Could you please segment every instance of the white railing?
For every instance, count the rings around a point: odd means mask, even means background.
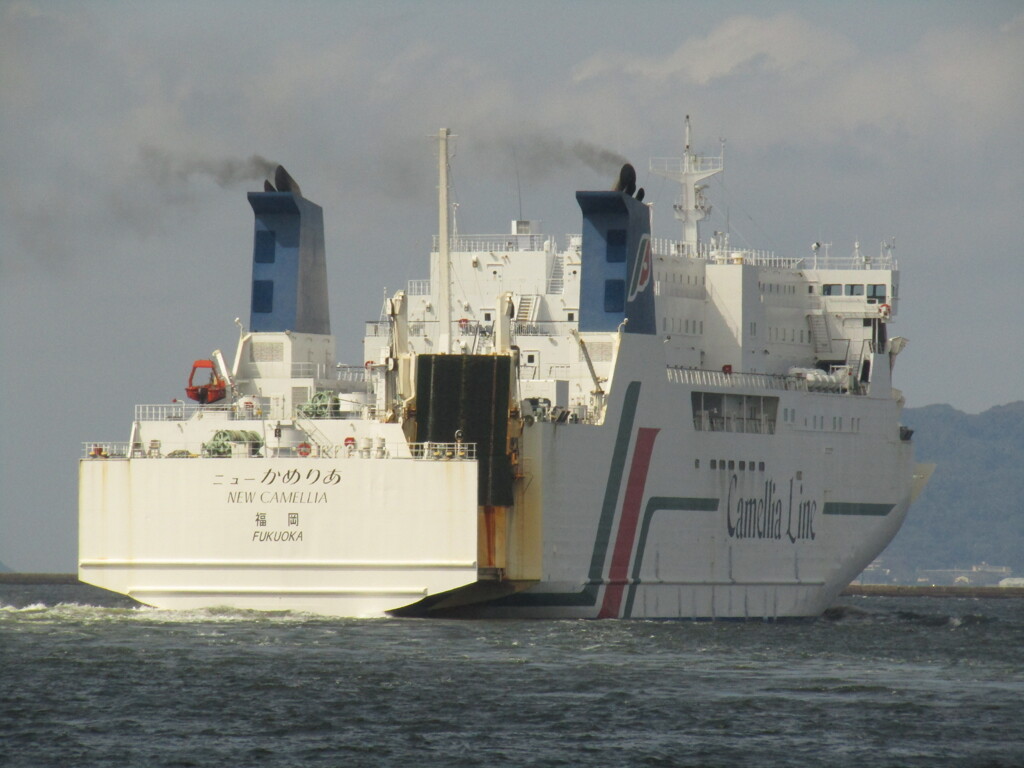
[[[483,234],[459,236],[451,238],[449,244],[450,252],[499,252],[522,251],[540,251],[545,250],[545,242],[552,239],[542,234]],[[432,244],[433,251],[437,252],[439,241],[435,234]]]
[[[649,162],[649,168],[652,173],[669,176],[674,178],[684,172],[695,172],[699,173],[719,171],[724,168],[724,158],[720,155],[716,157],[702,156],[688,154],[683,157],[667,157],[651,158]]]
[[[169,444],[162,441],[151,441],[147,444],[136,443],[133,450],[131,442],[91,441],[82,443],[82,458],[100,460],[111,459],[218,458],[320,458],[340,459],[353,458],[379,458],[438,461],[461,461],[477,459],[477,443],[461,442],[444,443],[430,442],[401,444],[403,449],[397,456],[387,445],[379,444],[358,446],[354,444],[342,445],[321,445],[265,446],[261,443],[231,442],[230,452],[212,454],[202,446],[179,444]]]
[[[82,443],[82,457],[98,459],[104,458],[123,459],[129,457],[131,445],[129,442],[93,442]]]
[[[352,382],[365,382],[368,378],[368,371],[365,366],[353,365],[338,365],[336,368],[336,378],[341,381]]]
[[[431,286],[429,278],[424,280],[412,280],[408,281],[407,290],[407,295],[411,296],[430,295],[431,291]]]
[[[813,371],[821,376],[813,376],[809,374],[795,375],[749,373],[727,373],[723,371],[687,368],[675,366],[667,366],[667,375],[669,380],[676,383],[737,389],[772,390],[783,390],[826,393],[863,394],[857,383],[848,376],[835,376],[822,371]]]
[[[717,248],[707,243],[698,243],[696,249],[691,249],[682,241],[660,238],[652,238],[652,250],[654,255],[672,258],[691,258],[719,264],[744,264],[785,269],[794,269],[804,266],[806,261],[803,257],[782,257],[769,250],[749,249]]]
[[[897,260],[890,254],[883,253],[879,255],[871,257],[851,255],[847,256],[815,255],[805,260],[805,268],[815,270],[837,269],[852,270],[897,270]]]
[[[756,266],[786,269],[847,270],[896,270],[897,260],[887,251],[875,256],[834,256],[830,254],[817,254],[806,257],[782,257],[769,250],[720,248],[708,243],[698,243],[696,249],[691,249],[682,241],[664,238],[651,238],[652,251],[655,256],[674,258],[692,258],[718,264],[748,264]]]
[[[191,418],[197,413],[201,412],[205,414],[222,414],[232,419],[237,409],[233,405],[220,403],[214,404],[203,404],[182,401],[177,403],[161,404],[135,404],[135,421],[183,421]],[[248,412],[243,418],[252,418],[252,413]]]
[[[784,375],[749,373],[728,373],[721,371],[668,366],[667,373],[669,380],[678,383],[720,387],[769,390],[794,390],[807,391],[807,384],[806,380]]]
[[[327,379],[334,378],[334,372],[333,367],[329,367],[322,363],[304,362],[293,362],[291,365],[291,378],[304,378]]]
[[[475,460],[477,455],[475,443],[458,442],[450,443],[425,442],[408,444],[412,458],[426,460]]]

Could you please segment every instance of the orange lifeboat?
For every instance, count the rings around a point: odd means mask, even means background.
[[[186,394],[189,398],[202,404],[216,402],[224,398],[226,391],[227,383],[218,373],[214,363],[210,360],[196,360],[193,365],[186,390]],[[194,379],[200,370],[209,370],[209,381],[205,384],[195,384]]]

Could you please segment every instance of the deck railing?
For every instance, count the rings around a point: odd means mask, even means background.
[[[463,442],[440,443],[436,442],[402,443],[397,453],[384,444],[314,446],[307,443],[285,446],[269,446],[241,441],[232,444],[232,452],[207,457],[214,458],[318,458],[340,459],[355,458],[371,458],[408,459],[432,461],[461,461],[477,459],[477,443]],[[200,458],[204,450],[202,446],[167,443],[157,440],[146,443],[91,441],[82,443],[82,458],[100,460],[175,458]]]

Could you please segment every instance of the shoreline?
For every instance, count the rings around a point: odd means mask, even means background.
[[[32,573],[6,572],[0,574],[0,584],[31,584],[35,585],[50,584],[80,584],[76,573]]]
[[[1024,598],[1024,587],[928,585],[862,584],[851,584],[842,591],[841,596],[923,597],[999,598]]]
[[[851,584],[844,589],[840,596],[905,597],[949,597],[972,598],[1024,598],[1024,587],[972,586],[934,586],[879,584],[870,585],[858,584]],[[74,573],[0,573],[0,584],[42,585],[47,584],[82,584]]]

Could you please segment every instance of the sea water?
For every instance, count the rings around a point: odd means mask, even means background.
[[[821,619],[797,622],[535,621],[347,620],[284,612],[267,614],[227,610],[168,611],[145,608],[84,586],[0,586],[0,766],[650,766],[1024,766],[1024,599],[844,598]]]

